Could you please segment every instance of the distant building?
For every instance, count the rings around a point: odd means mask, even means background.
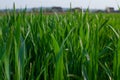
[[[106,12],[114,12],[114,8],[112,7],[107,7],[106,10]]]
[[[106,11],[100,10],[96,10],[95,13],[104,13]]]
[[[52,11],[55,12],[63,12],[63,9],[60,7],[52,7]]]
[[[51,13],[52,12],[51,8],[44,8],[43,11],[45,13]]]
[[[116,13],[120,13],[120,10],[115,10],[117,11],[113,11]]]
[[[81,12],[83,10],[81,8],[77,7],[75,8],[73,8],[72,11],[76,11]]]
[[[32,8],[32,12],[39,12],[40,8]]]

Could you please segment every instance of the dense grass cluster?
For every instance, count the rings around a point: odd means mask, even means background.
[[[63,15],[57,15],[56,13],[52,15],[43,15],[42,11],[38,14],[28,14],[24,11],[16,14],[14,10],[12,13],[7,12],[5,16],[0,16],[0,80],[120,80],[120,37],[119,39],[120,33],[120,25],[119,21],[120,19],[120,15],[118,14],[92,14],[87,12],[85,13],[80,13],[76,12],[72,13],[69,12]]]

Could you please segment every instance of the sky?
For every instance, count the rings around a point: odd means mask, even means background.
[[[15,3],[17,9],[18,8],[23,8],[28,7],[26,8],[39,7],[46,7],[59,6],[65,8],[69,8],[70,6],[70,1],[73,8],[74,7],[88,8],[89,7],[91,9],[105,9],[107,7],[115,7],[113,8],[118,9],[118,5],[120,5],[120,0],[0,0],[0,9],[7,9],[5,8],[9,9],[7,8],[11,9],[13,7],[13,3]]]

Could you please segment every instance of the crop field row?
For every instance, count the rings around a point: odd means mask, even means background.
[[[7,12],[5,16],[0,16],[0,80],[120,80],[120,21],[120,14],[112,14],[100,13],[94,14],[87,12],[83,12],[79,13],[77,12],[71,13],[69,12],[63,15],[55,13],[52,15],[44,15],[41,10],[41,12],[37,15],[33,14],[32,13],[28,15],[25,11],[22,12],[17,14],[14,10],[12,13]]]

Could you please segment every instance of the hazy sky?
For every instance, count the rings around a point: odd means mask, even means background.
[[[28,7],[26,8],[37,7],[42,7],[40,6],[45,7],[50,7],[55,6],[68,7],[69,9],[70,5],[70,1],[72,3],[72,7],[77,7],[88,8],[89,5],[89,8],[96,9],[105,9],[105,7],[115,7],[113,8],[118,9],[118,3],[120,6],[120,0],[0,0],[0,9],[12,8],[13,6],[14,1],[16,5],[16,8],[25,8],[26,5]]]

